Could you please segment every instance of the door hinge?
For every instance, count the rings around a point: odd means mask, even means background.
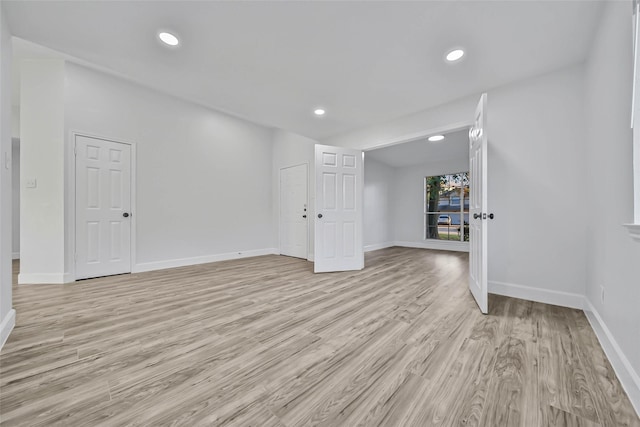
[[[77,156],[77,147],[74,147],[74,156]]]

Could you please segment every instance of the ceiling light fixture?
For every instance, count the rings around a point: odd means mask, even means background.
[[[164,43],[170,46],[177,46],[179,43],[179,39],[173,34],[166,32],[160,32],[158,35],[159,39]]]
[[[441,141],[445,139],[445,136],[441,135],[435,135],[428,138],[428,141],[432,142],[436,142]]]
[[[446,56],[447,61],[452,62],[456,61],[460,59],[464,56],[465,52],[461,49],[457,49],[450,51]]]
[[[314,110],[314,114],[318,116],[322,116],[326,113],[324,109],[318,108]]]

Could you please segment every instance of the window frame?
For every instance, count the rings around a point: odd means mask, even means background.
[[[632,28],[633,44],[633,75],[632,92],[631,123],[633,148],[633,171],[634,223],[623,224],[627,229],[631,237],[640,242],[640,92],[640,59],[639,55],[640,37],[640,1],[634,0],[633,3]]]
[[[434,175],[428,175],[423,177],[423,241],[430,241],[444,242],[457,243],[468,243],[468,240],[464,240],[464,226],[465,212],[467,215],[470,211],[465,211],[465,203],[468,199],[465,195],[464,189],[465,187],[463,184],[460,199],[460,207],[459,211],[451,212],[428,212],[428,179],[435,176],[441,176],[454,175],[467,174],[467,186],[469,186],[469,171],[460,171],[462,172],[445,173]],[[448,214],[451,213],[459,213],[460,217],[460,238],[456,240],[446,239],[436,239],[427,237],[428,229],[428,219],[429,215],[439,215]]]

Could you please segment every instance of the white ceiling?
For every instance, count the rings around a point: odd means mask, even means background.
[[[270,126],[282,128],[318,139],[388,120],[513,81],[584,61],[601,12],[601,2],[587,1],[352,1],[306,1],[302,2],[270,1],[1,1],[13,35],[76,57],[151,87]],[[183,45],[177,49],[169,49],[157,42],[156,33],[165,28],[178,34]],[[468,53],[458,64],[447,64],[442,58],[448,49],[463,46]],[[315,106],[325,107],[327,115],[321,119],[312,115]]]
[[[468,159],[469,155],[469,147],[468,128],[445,134],[445,139],[437,142],[429,142],[426,138],[424,139],[403,143],[366,152],[365,158],[371,158],[395,168],[419,165],[457,159]]]

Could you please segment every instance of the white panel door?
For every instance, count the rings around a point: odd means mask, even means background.
[[[322,272],[359,270],[364,268],[363,233],[363,151],[331,146],[315,145],[315,216],[314,272]]]
[[[76,158],[76,279],[104,276],[131,272],[131,149],[130,145],[77,135],[75,140]]]
[[[308,204],[307,200],[308,184],[307,164],[280,169],[280,254],[295,257],[307,259],[308,243]]]
[[[482,313],[488,313],[487,238],[487,150],[488,143],[486,121],[487,95],[483,94],[476,110],[474,123],[469,132],[470,146],[470,213],[469,217],[470,229],[470,243],[469,288]]]

